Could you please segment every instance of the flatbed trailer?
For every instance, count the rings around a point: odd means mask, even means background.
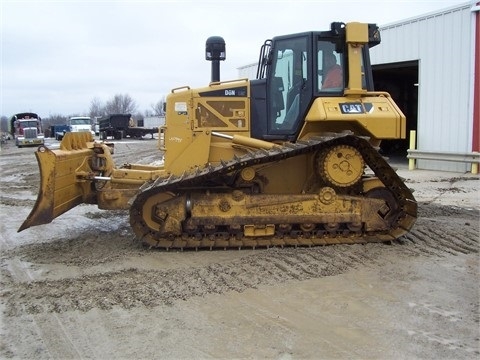
[[[142,138],[146,135],[150,134],[152,139],[154,134],[159,132],[159,128],[151,128],[139,127],[135,126],[130,114],[113,114],[100,119],[99,122],[100,139],[105,140],[111,137],[116,140],[120,140],[127,137],[136,138]]]

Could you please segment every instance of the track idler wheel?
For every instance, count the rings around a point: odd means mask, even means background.
[[[318,153],[315,160],[316,164],[317,173],[323,181],[324,181],[330,186],[335,187],[346,188],[354,185],[359,182],[364,172],[364,168],[365,164],[362,156],[356,148],[348,145],[338,145]]]

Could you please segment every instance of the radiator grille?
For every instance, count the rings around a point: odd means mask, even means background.
[[[28,129],[24,129],[24,137],[27,139],[37,138],[37,129],[33,128],[26,128]]]

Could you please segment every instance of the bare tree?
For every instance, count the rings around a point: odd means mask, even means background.
[[[117,94],[110,100],[106,103],[105,107],[106,113],[111,114],[122,114],[135,113],[137,106],[136,102],[132,99],[130,95],[126,94],[125,95]]]
[[[106,115],[105,107],[102,102],[98,97],[94,97],[96,98],[93,98],[90,104],[89,115],[92,118],[102,117],[102,116]]]
[[[57,125],[66,124],[67,122],[67,117],[63,115],[59,114],[52,114],[54,115],[50,115],[47,119],[43,119],[44,124],[45,123],[47,123],[50,125]]]
[[[46,137],[51,136],[50,131],[50,127],[53,125],[66,125],[67,123],[67,117],[63,115],[59,114],[52,114],[54,115],[49,115],[48,119],[47,117],[42,119],[42,124],[43,132],[44,130]]]
[[[4,116],[1,116],[0,123],[0,131],[5,133],[9,132],[9,121],[8,117]]]
[[[156,103],[151,105],[153,111],[153,115],[156,116],[162,116],[164,115],[164,111],[165,97],[161,97],[163,98]]]

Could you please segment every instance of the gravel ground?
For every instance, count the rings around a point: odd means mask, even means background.
[[[412,232],[392,244],[338,245],[326,247],[184,252],[145,249],[135,241],[125,211],[102,211],[91,205],[79,206],[48,224],[17,233],[18,228],[33,206],[38,188],[38,170],[32,148],[17,149],[11,140],[0,150],[0,209],[1,333],[0,358],[38,359],[243,358],[309,359],[332,358],[472,359],[480,357],[479,308],[479,175],[417,170],[408,172],[405,163],[394,164],[419,201],[419,218]],[[124,140],[116,144],[115,158],[118,164],[129,162],[152,163],[160,158],[154,140],[132,141]]]

